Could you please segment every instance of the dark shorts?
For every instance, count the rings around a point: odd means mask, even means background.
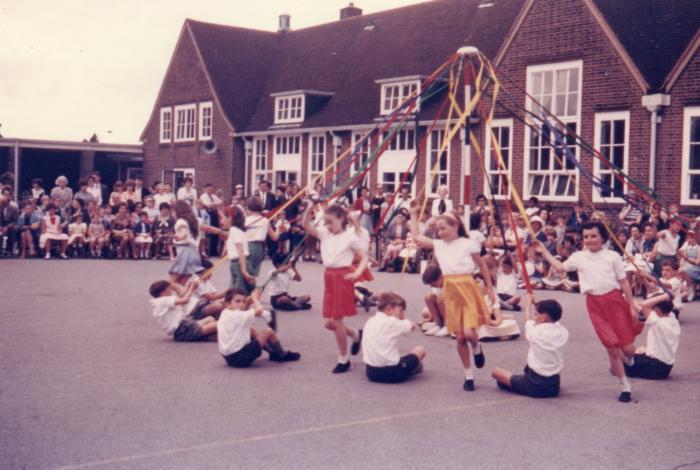
[[[201,327],[196,320],[190,317],[186,317],[181,322],[173,335],[173,340],[180,342],[195,342],[207,340],[207,336],[203,332]]]
[[[399,383],[403,382],[416,373],[420,365],[420,359],[414,354],[408,354],[400,359],[399,364],[392,366],[380,367],[366,366],[366,373],[369,380],[373,382],[382,383]]]
[[[535,398],[547,398],[559,396],[560,386],[560,378],[559,374],[547,377],[538,374],[526,365],[523,375],[513,375],[511,378],[511,387],[498,382],[498,387],[504,390],[511,391],[515,393]]]
[[[282,311],[292,311],[307,310],[311,308],[310,303],[301,303],[297,297],[285,293],[284,293],[270,297],[271,304],[274,309]],[[279,299],[285,296],[289,299],[289,302],[284,303],[280,303]]]
[[[653,357],[648,356],[645,354],[635,354],[633,366],[624,365],[626,376],[655,380],[659,380],[667,378],[671,371],[673,366],[665,363]]]
[[[224,357],[227,363],[230,367],[243,368],[249,367],[256,359],[260,357],[262,353],[262,349],[258,341],[253,338],[249,343],[239,350],[229,355]]]
[[[202,298],[195,306],[193,310],[189,315],[189,317],[195,320],[200,320],[206,317],[206,315],[203,311],[206,306],[210,304],[210,301],[203,299]]]
[[[499,297],[500,300],[506,302],[512,298],[513,298],[513,296],[508,294],[500,293],[496,295]]]

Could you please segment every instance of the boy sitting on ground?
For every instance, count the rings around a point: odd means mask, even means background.
[[[153,282],[148,291],[152,297],[151,302],[153,309],[153,314],[168,335],[172,335],[174,340],[180,342],[194,342],[207,340],[217,332],[217,321],[209,315],[197,320],[187,313],[192,311],[198,302],[198,298],[192,294],[199,284],[195,279],[186,289],[177,283],[170,283],[165,280]]]
[[[270,296],[272,307],[278,310],[289,311],[307,310],[311,308],[310,299],[310,295],[304,295],[296,297],[289,294],[289,288],[291,281],[301,282],[302,278],[300,274],[297,270],[294,262],[287,261],[287,256],[282,253],[277,253],[271,258],[274,268],[269,274],[269,280],[268,289]]]
[[[238,289],[229,289],[224,297],[228,307],[221,314],[218,324],[218,341],[219,351],[230,367],[241,368],[247,368],[261,355],[263,350],[268,352],[270,361],[282,362],[297,361],[302,356],[298,353],[284,350],[273,328],[264,328],[257,330],[251,326],[257,317],[263,317],[275,327],[273,314],[268,311],[264,311],[259,299],[259,291],[255,289],[249,299],[245,291]]]
[[[202,269],[196,273],[198,275],[192,277],[188,284],[196,281],[198,285],[194,290],[193,295],[197,296],[198,300],[189,315],[196,320],[209,316],[213,317],[218,320],[221,313],[226,307],[224,299],[226,291],[218,291],[210,280],[213,274],[212,266],[212,262],[206,259],[202,259],[201,263]]]
[[[521,311],[520,298],[516,292],[518,281],[512,258],[508,254],[502,258],[501,267],[496,277],[496,292],[499,300],[501,310],[510,310]]]
[[[423,283],[430,286],[430,290],[425,296],[425,301],[428,312],[428,316],[421,326],[426,335],[440,337],[450,336],[444,324],[444,303],[442,293],[442,273],[438,265],[429,265],[424,271],[422,277]]]
[[[673,366],[678,348],[681,330],[680,325],[674,313],[674,304],[669,299],[668,293],[648,299],[642,303],[642,309],[646,319],[645,323],[648,327],[646,348],[638,348],[631,365],[624,364],[626,376],[657,380],[668,378]]]
[[[406,301],[400,296],[391,292],[383,292],[378,295],[378,312],[367,321],[364,327],[362,341],[363,359],[366,365],[366,373],[369,380],[373,382],[386,383],[399,383],[422,371],[422,362],[426,354],[425,349],[421,346],[417,346],[407,355],[401,357],[398,350],[397,343],[398,337],[415,329],[415,324],[404,316]]]
[[[544,300],[534,304],[536,311],[534,321],[532,317],[532,310],[534,301],[532,295],[528,295],[525,307],[525,334],[530,344],[524,375],[514,375],[510,372],[499,368],[493,370],[492,377],[497,380],[498,388],[534,398],[545,398],[558,396],[560,388],[560,373],[563,367],[563,352],[569,336],[568,330],[559,323],[562,313],[561,305],[555,300]]]

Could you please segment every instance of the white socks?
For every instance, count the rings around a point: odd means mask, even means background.
[[[620,380],[621,387],[622,387],[621,391],[624,392],[631,392],[631,385],[626,376],[623,376]]]
[[[465,375],[465,379],[468,380],[474,380],[474,371],[473,366],[469,365],[471,366],[467,368],[464,368]]]
[[[634,361],[634,356],[627,356],[623,354],[622,357],[623,363],[629,367],[631,367],[634,365],[635,359]]]
[[[348,361],[349,363],[349,356],[347,355],[339,355],[339,357],[338,362],[341,364],[346,364]]]
[[[470,344],[470,349],[472,350],[474,355],[481,353],[482,349],[481,348],[481,344],[479,343],[478,342],[476,348],[471,347],[471,345]]]

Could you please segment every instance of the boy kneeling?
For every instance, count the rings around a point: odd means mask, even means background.
[[[533,299],[532,295],[528,295],[525,308],[526,321],[525,326],[525,335],[530,344],[524,375],[514,375],[510,372],[499,368],[494,369],[491,376],[497,380],[498,388],[534,398],[558,397],[560,388],[560,373],[563,367],[563,352],[569,336],[568,330],[559,323],[562,313],[562,308],[556,300],[545,300],[535,303],[536,312],[534,322],[532,316]]]
[[[164,280],[154,282],[148,290],[152,297],[151,302],[154,315],[168,335],[172,335],[174,340],[180,342],[194,342],[207,340],[217,333],[217,322],[212,316],[206,316],[199,318],[192,317],[189,312],[193,311],[199,299],[193,293],[199,285],[199,281],[193,281],[185,288],[176,283],[170,283]]]
[[[415,324],[404,316],[406,302],[401,296],[390,292],[384,292],[378,295],[378,312],[368,320],[364,328],[362,343],[363,359],[366,365],[366,371],[368,379],[373,382],[386,383],[399,383],[422,371],[422,362],[426,355],[425,349],[421,346],[416,347],[408,355],[401,357],[397,347],[398,337],[415,329]]]
[[[221,314],[218,324],[218,341],[219,351],[230,367],[244,368],[248,367],[261,355],[263,350],[269,353],[269,360],[279,362],[297,361],[302,356],[298,353],[284,350],[281,345],[275,332],[270,328],[264,328],[257,331],[251,326],[257,317],[263,317],[274,326],[273,315],[268,311],[264,311],[259,299],[259,291],[255,290],[250,297],[252,304],[249,309],[249,298],[244,290],[236,289],[229,289],[224,296],[228,307]]]

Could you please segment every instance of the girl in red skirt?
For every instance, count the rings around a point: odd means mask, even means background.
[[[586,296],[587,309],[595,331],[601,342],[606,349],[610,360],[611,372],[619,378],[621,386],[619,402],[631,402],[631,386],[625,374],[624,364],[633,365],[635,350],[634,343],[635,337],[641,333],[643,326],[638,320],[640,308],[635,302],[627,279],[623,261],[619,254],[602,246],[608,240],[608,233],[601,222],[587,222],[582,227],[584,250],[575,253],[562,263],[551,255],[541,243],[535,242],[535,247],[547,260],[553,268],[561,272],[578,271],[581,292]]]
[[[359,353],[362,334],[362,330],[358,330],[344,323],[344,318],[357,314],[354,291],[354,282],[361,277],[367,266],[367,255],[355,230],[347,228],[347,213],[340,205],[332,205],[325,209],[323,219],[325,227],[318,228],[313,225],[311,215],[313,204],[310,204],[304,215],[303,224],[307,234],[319,239],[322,261],[326,269],[324,273],[324,288],[323,309],[324,327],[334,332],[339,352],[338,362],[332,372],[337,374],[347,372],[351,366],[348,355],[347,337],[352,339],[351,353],[355,355]],[[357,266],[353,268],[353,256],[358,256],[360,260]]]

